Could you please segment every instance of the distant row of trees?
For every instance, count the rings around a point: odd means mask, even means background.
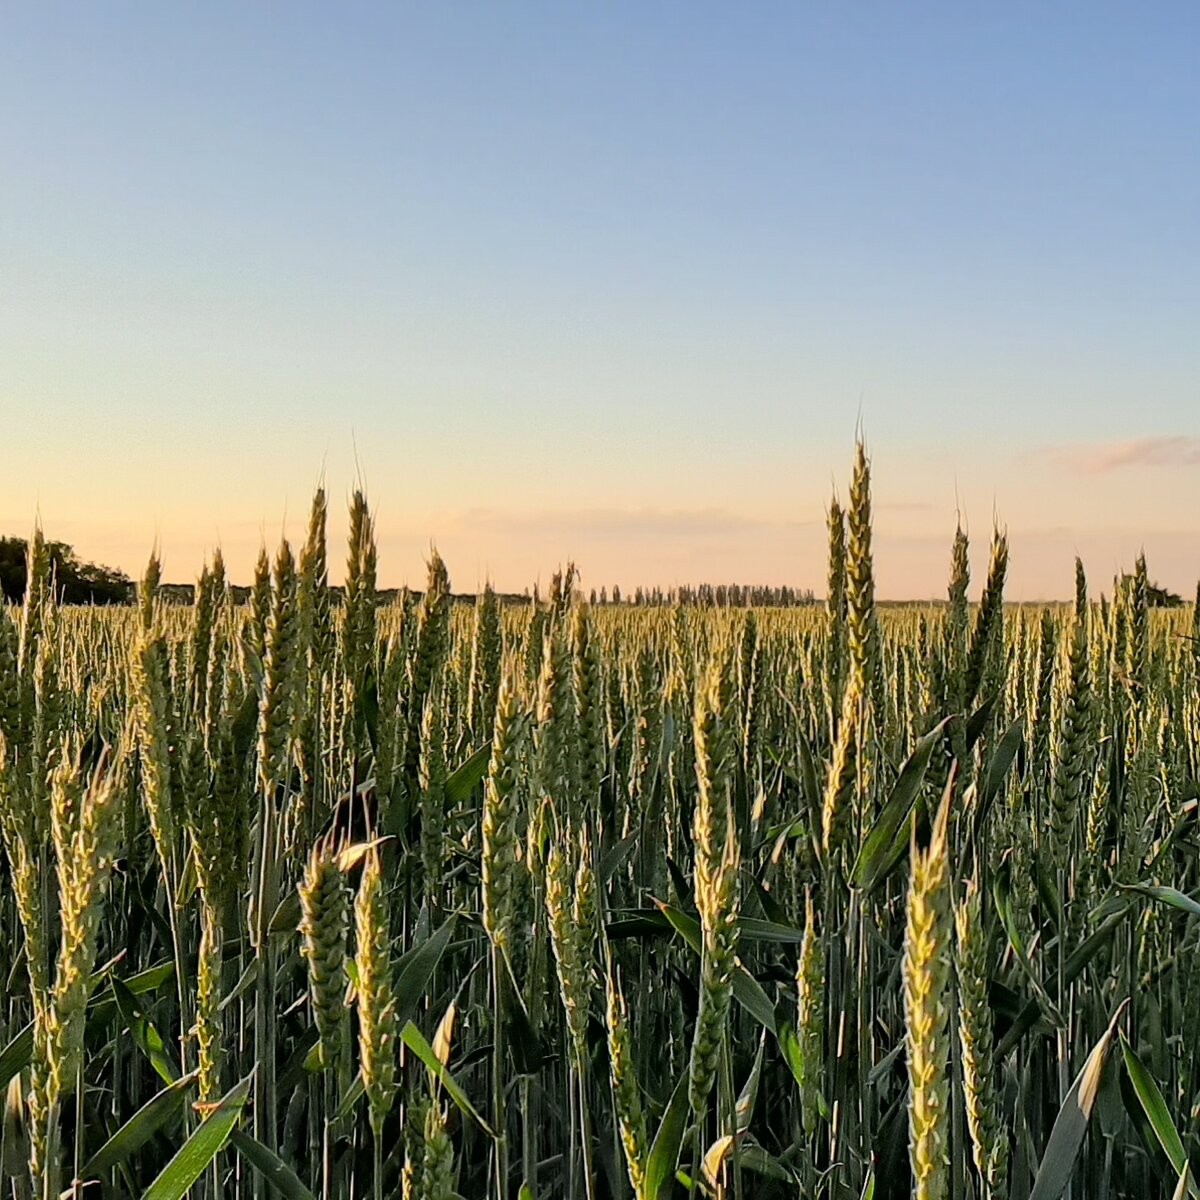
[[[679,604],[706,607],[787,607],[816,603],[812,589],[800,589],[785,585],[778,586],[725,584],[700,584],[696,585],[682,585],[668,589],[636,587],[632,593],[623,593],[617,584],[610,591],[603,586],[598,592],[593,588],[589,597],[591,605],[628,604],[636,606],[655,607]]]
[[[639,607],[659,607],[679,604],[708,607],[786,607],[816,603],[812,589],[799,589],[788,586],[746,585],[733,584],[680,585],[669,588],[637,586],[632,593],[623,593],[619,585],[614,584],[610,592],[606,586],[590,590],[588,600],[592,607],[624,604]],[[551,579],[548,596],[543,597],[536,584],[531,595],[527,589],[525,596],[536,604],[546,601],[552,609],[561,610],[574,595],[582,598],[582,591],[577,586],[578,570],[572,561],[563,569],[556,571]]]
[[[673,606],[677,604],[707,607],[787,607],[816,603],[812,589],[799,589],[789,586],[745,585],[733,584],[680,585],[669,588],[637,586],[632,593],[622,591],[619,585],[591,589],[587,599],[592,607],[624,604],[639,607]],[[526,598],[538,605],[544,600],[554,609],[562,609],[573,594],[582,597],[582,591],[576,587],[578,573],[574,563],[569,563],[564,570],[556,571],[551,581],[548,596],[543,597],[536,584],[531,595],[526,591]]]
[[[1150,607],[1173,608],[1182,607],[1185,602],[1182,596],[1159,586],[1151,584],[1147,589],[1147,602]]]
[[[746,585],[734,584],[681,585],[670,589],[637,587],[632,593],[623,593],[619,585],[591,590],[589,598],[593,606],[625,604],[642,607],[655,607],[679,604],[712,607],[787,607],[817,603],[813,590],[788,586]],[[58,600],[65,603],[101,605],[132,602],[135,592],[134,582],[122,571],[79,559],[72,546],[62,542],[47,542]],[[26,590],[28,541],[18,537],[0,537],[0,589],[8,602],[20,602]],[[551,582],[550,603],[562,604],[565,594],[572,591],[577,575],[572,563],[565,573],[559,571]],[[1147,588],[1150,607],[1178,608],[1185,602],[1181,596],[1153,583]],[[193,589],[191,584],[165,585],[159,590],[163,598],[182,603],[192,602]],[[232,588],[236,601],[244,601],[250,589],[244,587]],[[381,602],[396,598],[397,589],[380,593]],[[536,603],[542,599],[536,587],[531,596]],[[1127,575],[1119,578],[1118,587],[1133,577]],[[340,599],[340,588],[333,588],[334,599]],[[504,599],[517,601],[516,595]]]
[[[62,542],[46,542],[58,599],[64,603],[101,605],[130,602],[134,595],[134,583],[121,571],[81,560],[70,545]],[[0,588],[5,599],[11,602],[20,602],[26,591],[28,539],[13,537],[0,537]]]

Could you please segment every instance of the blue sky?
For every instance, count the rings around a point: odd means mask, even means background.
[[[821,586],[823,505],[845,479],[860,416],[875,463],[881,593],[922,597],[943,591],[956,510],[971,524],[981,577],[993,517],[1009,526],[1014,595],[1067,595],[1076,551],[1101,585],[1145,545],[1152,572],[1182,591],[1200,574],[1200,224],[1200,9],[1193,5],[664,5],[42,5],[9,10],[0,52],[0,389],[9,433],[0,478],[0,526],[25,529],[35,516],[89,555],[136,571],[157,536],[171,577],[189,578],[216,541],[243,572],[263,539],[299,529],[312,485],[322,470],[336,498],[362,473],[378,512],[384,581],[418,580],[432,538],[463,589],[485,576],[517,589],[574,554],[588,584],[733,579]]]

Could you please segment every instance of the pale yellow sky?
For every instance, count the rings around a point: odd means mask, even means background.
[[[522,591],[572,557],[580,567],[584,588],[708,582],[785,583],[822,593],[825,575],[825,508],[833,485],[846,501],[852,441],[839,450],[776,448],[757,465],[735,446],[723,470],[713,461],[690,485],[668,466],[661,477],[600,462],[550,463],[543,469],[519,453],[509,459],[509,484],[495,461],[465,464],[449,477],[433,461],[362,440],[356,454],[377,519],[381,583],[420,585],[430,544],[439,546],[457,590],[471,591],[486,577],[507,591]],[[1070,592],[1074,555],[1080,554],[1098,592],[1144,548],[1153,578],[1190,597],[1200,570],[1200,540],[1192,514],[1200,511],[1200,439],[1046,446],[987,454],[917,445],[876,447],[867,430],[872,457],[877,580],[881,599],[924,598],[943,595],[957,505],[971,536],[975,591],[983,583],[993,516],[1009,530],[1011,548],[1008,596],[1013,599],[1063,598]],[[321,471],[320,452],[283,436],[277,453],[254,463],[251,453],[168,457],[163,442],[131,444],[124,468],[110,454],[93,459],[83,441],[67,442],[52,473],[36,460],[11,456],[0,482],[0,529],[24,533],[39,511],[48,536],[73,543],[82,555],[138,575],[154,542],[160,543],[168,580],[191,580],[214,545],[221,545],[234,580],[248,580],[260,543],[302,539],[311,489]],[[345,500],[355,477],[355,453],[326,454],[325,472],[331,501],[330,556],[335,581],[342,575]]]

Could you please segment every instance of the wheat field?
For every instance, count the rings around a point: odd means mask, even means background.
[[[663,1200],[668,1197],[992,1200],[1200,1197],[1200,998],[1200,629],[1196,606],[1154,609],[1145,561],[1100,587],[1077,566],[1073,605],[1005,605],[1008,539],[997,531],[983,586],[970,588],[966,535],[948,541],[948,600],[936,605],[876,606],[868,458],[859,445],[846,508],[830,505],[826,602],[792,608],[584,605],[568,568],[537,603],[454,602],[446,565],[434,554],[425,590],[379,604],[373,519],[361,492],[353,495],[344,590],[328,587],[325,493],[317,492],[304,545],[261,557],[248,603],[235,605],[219,554],[203,570],[191,605],[166,603],[152,557],[133,607],[60,607],[41,535],[31,540],[25,604],[0,611],[0,797],[5,885],[0,895],[2,1189],[12,1200],[105,1197]]]

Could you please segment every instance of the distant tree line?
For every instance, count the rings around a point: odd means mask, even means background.
[[[1147,605],[1151,608],[1178,608],[1183,606],[1185,602],[1182,596],[1155,583],[1147,581],[1146,589]],[[1124,572],[1114,579],[1114,596],[1124,592],[1131,593],[1137,587],[1137,578],[1134,573]],[[1198,588],[1198,600],[1200,600],[1200,588]]]
[[[1182,596],[1157,585],[1152,584],[1147,587],[1147,599],[1149,607],[1178,608],[1183,606],[1185,602]]]
[[[593,606],[622,605],[657,607],[679,604],[704,607],[791,607],[817,603],[813,590],[784,586],[728,584],[682,585],[670,588],[637,586],[632,593],[624,593],[619,585],[591,589],[589,599]],[[47,541],[57,597],[61,603],[101,605],[131,603],[135,596],[135,583],[122,571],[80,559],[71,544]],[[28,541],[19,537],[0,537],[0,588],[6,601],[19,604],[26,591]],[[553,608],[563,607],[576,589],[578,575],[573,563],[566,568],[555,573],[546,600]],[[1147,588],[1147,602],[1153,608],[1176,608],[1186,603],[1179,594],[1151,582]],[[194,597],[193,584],[161,584],[158,596],[168,603],[192,604]],[[500,603],[544,602],[536,584],[532,592],[499,594]],[[409,588],[380,589],[378,597],[380,604],[394,603],[410,592]],[[230,592],[235,603],[246,603],[250,588],[231,585]],[[1114,582],[1117,588],[1132,586],[1133,575],[1123,574]],[[334,603],[341,603],[342,589],[334,585],[329,592]],[[450,597],[459,602],[474,601],[474,595],[463,594]]]
[[[623,593],[618,585],[613,585],[611,591],[605,587],[590,592],[591,605],[626,604],[635,606],[654,607],[679,604],[703,607],[790,607],[816,603],[812,589],[800,589],[785,585],[700,584],[696,585],[682,585],[668,589],[636,587],[632,593]]]
[[[58,599],[63,603],[105,605],[132,601],[135,586],[128,576],[118,570],[79,559],[72,546],[62,542],[46,542]],[[21,602],[26,591],[28,539],[16,537],[0,537],[0,587],[7,602]]]
[[[195,585],[191,583],[165,583],[158,586],[157,593],[158,599],[169,604],[192,605],[195,597]],[[408,597],[418,602],[424,593],[405,587],[378,588],[376,595],[377,604],[381,607],[402,602]],[[252,589],[245,585],[229,584],[227,590],[234,604],[244,604],[249,601]],[[327,587],[330,602],[335,608],[344,603],[345,591],[341,585],[332,584]],[[496,598],[503,604],[528,604],[529,594],[501,593]],[[448,597],[452,603],[473,604],[477,598],[473,593],[450,593]]]

